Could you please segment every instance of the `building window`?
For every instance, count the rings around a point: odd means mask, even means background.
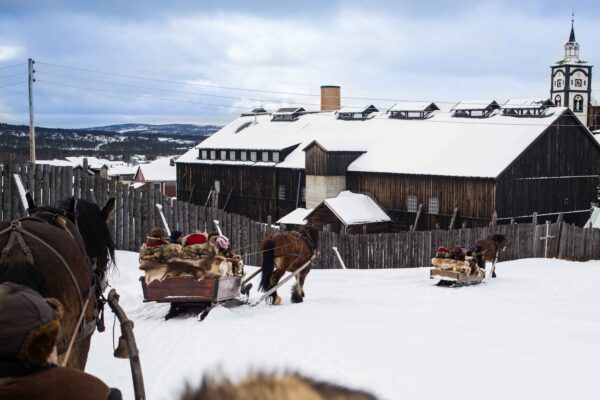
[[[215,150],[211,150],[210,153],[210,158],[213,160],[217,159],[216,158],[216,152]]]
[[[228,153],[224,150],[220,151],[220,156],[221,160],[226,160],[227,154]]]
[[[583,98],[581,95],[577,95],[574,99],[574,111],[577,112],[582,112],[583,110]]]
[[[215,180],[214,185],[214,189],[216,192],[220,192],[220,182],[219,180]]]
[[[250,159],[255,162],[257,159],[257,152],[253,151],[250,154]]]
[[[245,151],[241,151],[240,155],[240,159],[243,161],[246,161],[247,159],[247,152]]]
[[[235,160],[236,158],[236,152],[234,151],[230,151],[229,154],[229,159],[231,160]]]
[[[279,161],[279,153],[277,152],[273,152],[273,160],[271,161],[278,163]]]
[[[407,210],[410,212],[416,212],[417,210],[417,196],[415,195],[409,195],[407,198]]]
[[[207,159],[207,150],[202,150],[201,153],[201,159]]]
[[[554,100],[556,107],[561,107],[561,97],[560,95],[556,95]]]
[[[439,212],[439,199],[436,197],[430,197],[428,203],[428,210],[430,214],[438,214]]]
[[[279,185],[278,188],[278,199],[281,200],[285,200],[285,186],[283,185]]]
[[[154,183],[154,189],[159,190],[159,192],[161,188],[161,184],[159,183]]]
[[[262,152],[262,161],[264,162],[268,162],[269,160],[269,156],[268,152]]]
[[[556,86],[558,87],[562,87],[562,79],[558,79],[556,82]]]

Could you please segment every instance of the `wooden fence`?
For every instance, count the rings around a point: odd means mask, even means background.
[[[167,197],[155,190],[139,191],[115,181],[88,174],[80,169],[42,165],[17,164],[0,166],[0,220],[10,220],[23,216],[24,212],[12,176],[15,172],[20,175],[27,190],[31,192],[37,204],[58,205],[60,201],[72,196],[97,202],[101,207],[112,197],[116,198],[116,212],[109,225],[118,249],[137,251],[151,228],[162,224],[155,204],[161,204],[168,224],[172,229],[189,232],[195,229],[214,229],[213,220],[218,220],[224,233],[230,238],[233,249],[241,254],[248,265],[261,265],[261,255],[257,253],[260,240],[268,233],[277,229],[271,225],[253,221],[246,217],[196,205]],[[320,255],[316,263],[315,268],[341,268],[332,248],[336,246],[347,268],[399,268],[429,266],[431,258],[438,246],[468,245],[495,233],[506,234],[509,242],[506,251],[500,254],[500,261],[544,256],[545,240],[541,239],[547,235],[547,256],[578,260],[600,259],[600,229],[584,229],[561,222],[547,225],[523,224],[501,225],[492,227],[450,230],[417,231],[383,234],[341,235],[329,232],[321,232],[318,247]]]

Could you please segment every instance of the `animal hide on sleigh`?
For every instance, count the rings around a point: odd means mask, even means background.
[[[212,243],[203,243],[183,246],[176,244],[168,244],[150,247],[143,245],[140,250],[140,269],[144,270],[146,285],[155,280],[163,281],[166,277],[189,275],[200,281],[207,276],[212,277],[241,275],[243,272],[241,258],[237,255],[229,259],[219,253],[219,248]]]
[[[466,261],[435,257],[432,260],[432,265],[439,269],[450,270],[457,272],[464,273],[470,275],[478,273],[479,268],[476,263],[472,260],[464,260]]]

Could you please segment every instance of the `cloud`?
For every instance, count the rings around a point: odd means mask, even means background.
[[[24,48],[17,46],[0,46],[0,62],[6,62],[16,60],[19,58],[21,58],[24,52]]]
[[[270,107],[295,104],[310,108],[318,108],[319,96],[300,96],[214,88],[206,85],[259,89],[276,92],[317,94],[320,84],[340,84],[343,96],[383,99],[449,101],[487,97],[500,99],[547,95],[549,83],[549,65],[561,56],[569,27],[568,15],[549,14],[542,6],[513,7],[511,2],[467,2],[457,7],[405,4],[337,3],[296,10],[290,5],[257,11],[243,2],[230,2],[220,8],[202,9],[187,2],[189,8],[164,8],[158,2],[155,11],[146,9],[138,15],[130,7],[120,12],[119,3],[110,1],[105,9],[85,9],[68,2],[57,8],[49,7],[38,13],[5,13],[0,19],[0,43],[9,43],[14,59],[32,57],[37,60],[35,98],[38,123],[56,126],[82,126],[125,121],[221,123],[262,103]],[[577,20],[577,31],[583,54],[589,61],[600,60],[600,50],[593,47],[593,39],[600,36],[600,27],[595,23],[593,11]],[[11,122],[26,117],[26,94],[21,87],[5,91],[11,100],[5,103]],[[159,80],[146,80],[60,68],[50,63]],[[369,102],[384,107],[392,101],[343,99],[349,106]]]

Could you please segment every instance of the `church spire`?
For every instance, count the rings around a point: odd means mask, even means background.
[[[569,42],[573,42],[572,43],[576,42],[574,30],[574,10],[572,13],[572,25],[569,40]]]

